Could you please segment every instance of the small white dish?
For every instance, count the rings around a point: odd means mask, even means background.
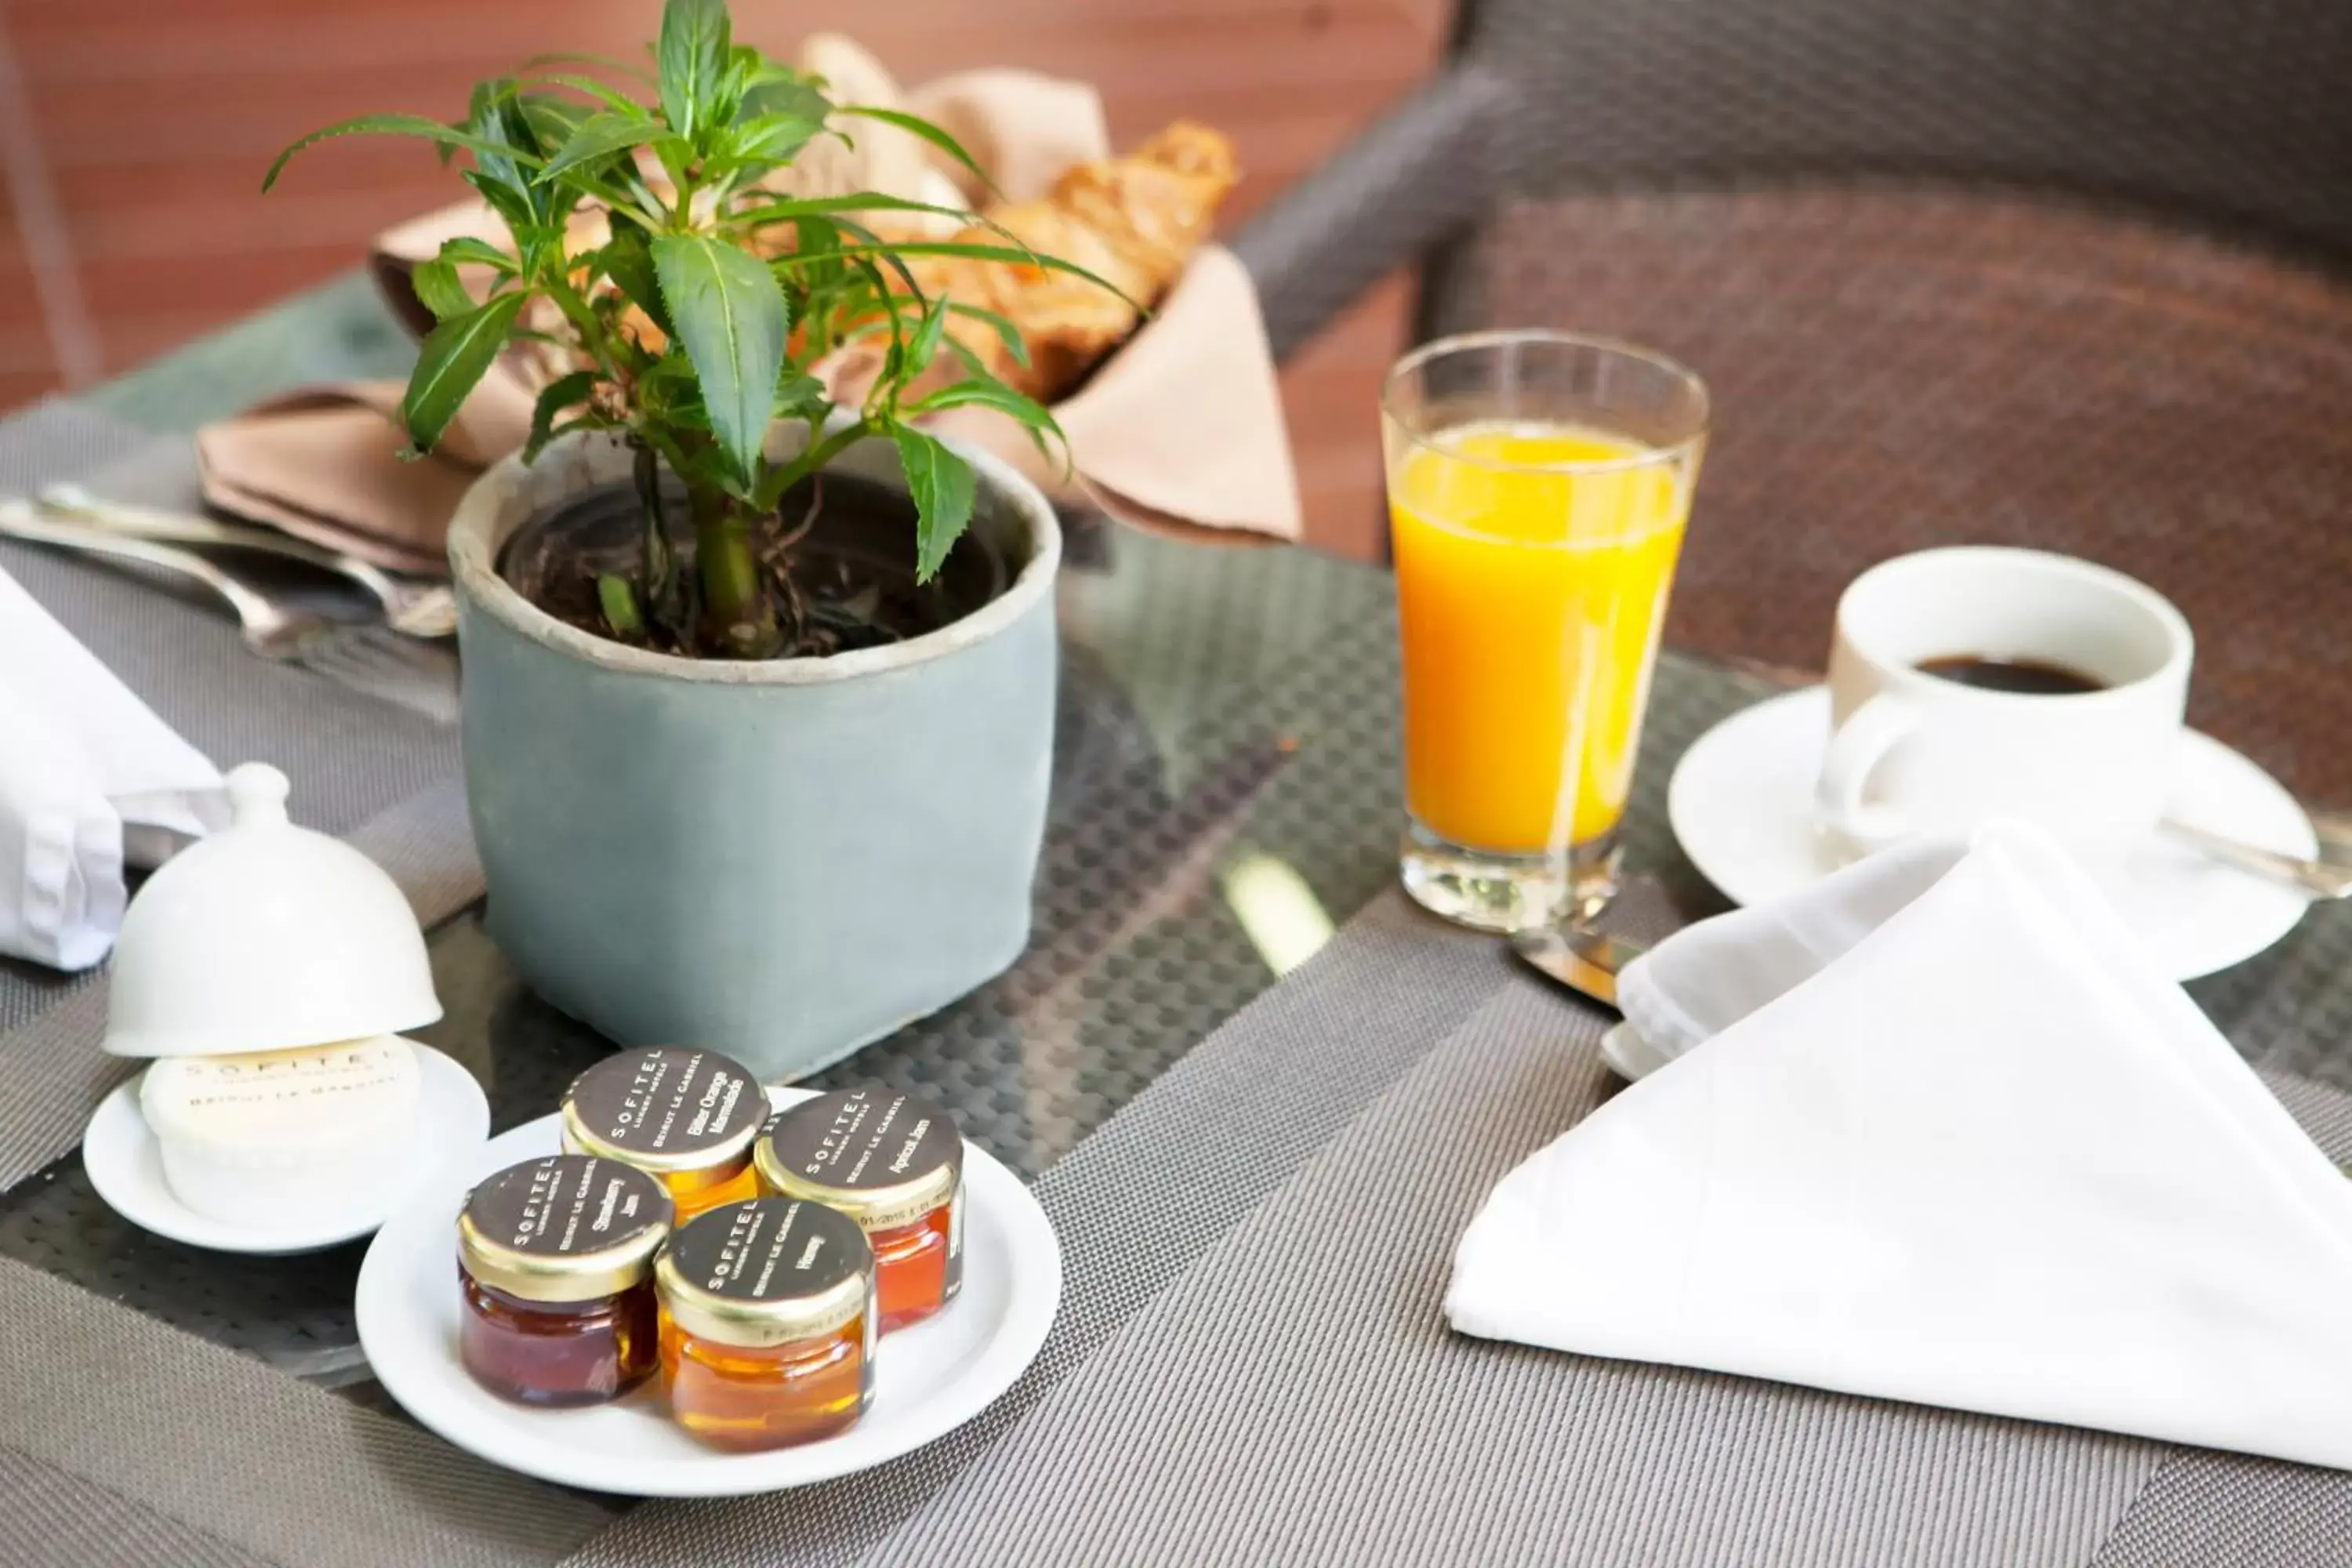
[[[799,1487],[866,1469],[933,1441],[977,1415],[1005,1391],[1037,1355],[1057,1310],[1061,1287],[1060,1247],[1048,1219],[1021,1179],[976,1145],[966,1148],[964,1288],[955,1303],[928,1321],[887,1336],[877,1347],[876,1393],[863,1418],[845,1434],[808,1445],[745,1455],[708,1448],[667,1417],[656,1377],[615,1403],[577,1410],[535,1410],[504,1401],[477,1384],[461,1366],[457,1346],[460,1307],[454,1260],[456,1219],[472,1185],[505,1165],[558,1153],[558,1116],[551,1115],[506,1132],[416,1193],[380,1230],[362,1267],[356,1298],[359,1339],[378,1379],[413,1417],[450,1442],[500,1466],[549,1481],[625,1496],[729,1497]],[[769,1089],[779,1108],[813,1096],[807,1089]]]
[[[1667,810],[1675,837],[1696,868],[1725,895],[1742,906],[1763,902],[1800,889],[1836,869],[1841,858],[1815,826],[1814,788],[1829,731],[1830,706],[1826,689],[1816,687],[1768,699],[1721,721],[1687,749],[1670,783]],[[2094,879],[2177,979],[2190,980],[2243,962],[2272,946],[2298,922],[2308,904],[2305,895],[2220,863],[2158,834],[2120,854],[2083,858]],[[2183,731],[2166,814],[2246,842],[2304,858],[2317,853],[2313,826],[2291,794],[2256,764],[2209,736]]]
[[[397,1180],[384,1183],[382,1205],[363,1223],[305,1228],[257,1229],[229,1226],[186,1209],[172,1193],[164,1179],[160,1148],[141,1110],[138,1077],[118,1087],[98,1107],[83,1134],[82,1157],[93,1187],[109,1206],[132,1224],[170,1239],[214,1250],[260,1256],[310,1253],[368,1235],[423,1182],[487,1142],[490,1115],[484,1093],[471,1073],[446,1054],[411,1040],[421,1071],[415,1131]]]

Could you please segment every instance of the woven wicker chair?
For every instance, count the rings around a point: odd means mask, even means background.
[[[2252,752],[2313,800],[2352,805],[2352,6],[2295,0],[1471,0],[1451,68],[1240,237],[1279,348],[1293,347],[1391,268],[1424,260],[1423,331],[1522,322],[1572,327],[1651,342],[1699,369],[1717,392],[1717,420],[1667,636],[1682,647],[1818,666],[1839,587],[1871,561],[1938,542],[2024,542],[2097,558],[2150,582],[2182,605],[2201,639],[2191,720]]]

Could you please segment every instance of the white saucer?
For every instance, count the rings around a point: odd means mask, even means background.
[[[1765,901],[1803,887],[1836,868],[1840,861],[1813,825],[1813,788],[1830,725],[1827,689],[1816,687],[1766,700],[1723,721],[1687,749],[1671,781],[1667,807],[1674,833],[1696,868],[1726,896],[1743,905]],[[2296,924],[2308,904],[2305,895],[2216,862],[2158,834],[2125,854],[2084,859],[2087,869],[2173,975],[2186,981],[2244,962],[2274,943]],[[2195,731],[2183,731],[2168,815],[2246,842],[2303,858],[2317,853],[2313,826],[2293,796],[2263,770],[2228,746]]]
[[[386,1185],[383,1208],[364,1224],[259,1231],[229,1226],[183,1207],[165,1184],[158,1144],[144,1119],[139,1100],[140,1077],[134,1077],[110,1094],[94,1112],[82,1139],[82,1160],[95,1191],[120,1215],[146,1230],[176,1241],[218,1251],[268,1256],[310,1252],[353,1240],[373,1231],[423,1178],[486,1142],[490,1115],[482,1089],[470,1072],[443,1053],[411,1040],[421,1068],[417,1125],[402,1181]]]
[[[572,1410],[534,1410],[501,1400],[475,1384],[457,1359],[458,1289],[453,1257],[457,1216],[471,1186],[499,1168],[558,1152],[557,1116],[550,1116],[504,1133],[420,1192],[383,1226],[362,1266],[356,1300],[359,1338],[379,1380],[413,1417],[451,1442],[500,1466],[551,1481],[622,1495],[690,1497],[744,1495],[806,1485],[871,1468],[934,1440],[971,1418],[1004,1392],[1036,1356],[1056,1313],[1062,1282],[1059,1244],[1041,1207],[1016,1175],[976,1146],[966,1145],[964,1289],[954,1303],[929,1321],[890,1335],[878,1343],[875,1395],[863,1418],[845,1434],[811,1444],[751,1455],[707,1448],[666,1416],[656,1377],[614,1404]],[[808,1090],[770,1089],[779,1107],[812,1096]]]

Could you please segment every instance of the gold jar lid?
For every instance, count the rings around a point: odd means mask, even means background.
[[[874,1308],[874,1256],[864,1232],[850,1217],[817,1204],[785,1198],[765,1198],[737,1203],[707,1211],[681,1228],[656,1263],[656,1282],[663,1307],[677,1329],[695,1337],[737,1346],[762,1347],[832,1334]]]
[[[808,1199],[848,1214],[869,1233],[911,1225],[951,1199],[961,1183],[963,1144],[953,1120],[938,1107],[911,1095],[875,1086],[820,1096],[782,1111],[769,1121],[753,1152],[758,1175],[767,1191]]]
[[[597,1155],[660,1174],[698,1171],[742,1158],[757,1137],[769,1109],[765,1095],[751,1069],[719,1053],[686,1047],[656,1047],[608,1058],[578,1077],[564,1094],[560,1126],[565,1151]]]
[[[644,1280],[672,1225],[672,1202],[658,1179],[625,1163],[584,1154],[562,1154],[509,1166],[483,1181],[471,1191],[457,1223],[459,1262],[476,1281],[522,1300],[549,1303],[583,1302],[613,1296]]]

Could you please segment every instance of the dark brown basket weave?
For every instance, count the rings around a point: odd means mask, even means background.
[[[1821,190],[1571,197],[1510,206],[1473,249],[1453,309],[1483,323],[1543,323],[1628,337],[1663,349],[1699,370],[1716,394],[1717,420],[1666,636],[1704,651],[1817,667],[1841,586],[1873,561],[1939,542],[2012,542],[2080,554],[2139,576],[2179,603],[2200,638],[2191,721],[2251,752],[2313,800],[2352,802],[2352,287],[2261,255],[2066,205],[1975,192]]]

